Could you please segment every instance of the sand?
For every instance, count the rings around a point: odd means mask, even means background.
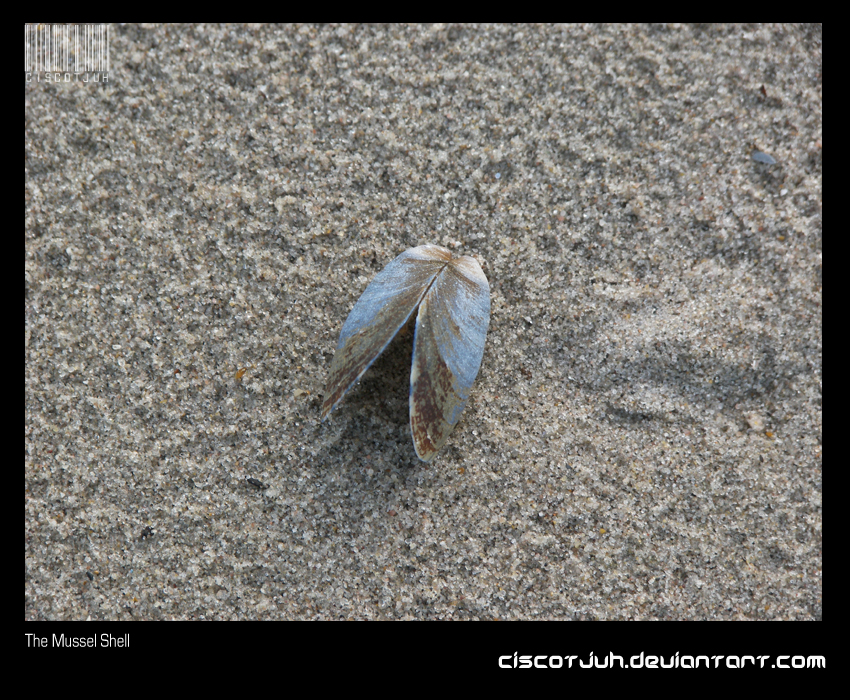
[[[111,25],[108,82],[28,82],[25,87],[25,618],[31,619],[820,619],[822,611],[822,35],[820,25],[492,26],[211,26]],[[319,421],[324,384],[342,323],[372,277],[404,249],[430,242],[478,258],[490,282],[492,311],[483,362],[466,410],[444,449],[429,465],[417,460],[407,420],[411,333],[396,340],[324,424]],[[771,155],[776,164],[754,161],[755,151]]]

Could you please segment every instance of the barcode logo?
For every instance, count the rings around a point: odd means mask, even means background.
[[[25,73],[104,73],[109,71],[109,35],[108,24],[84,24],[80,25],[60,24],[25,24]]]

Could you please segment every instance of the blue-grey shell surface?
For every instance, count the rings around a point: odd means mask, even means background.
[[[424,461],[430,461],[444,444],[461,415],[480,367],[489,322],[490,304],[489,283],[478,262],[473,257],[453,255],[448,249],[433,245],[424,245],[407,250],[390,262],[370,283],[357,302],[343,325],[328,376],[322,414],[323,421],[383,351],[417,308],[409,403],[411,431],[417,455]]]

